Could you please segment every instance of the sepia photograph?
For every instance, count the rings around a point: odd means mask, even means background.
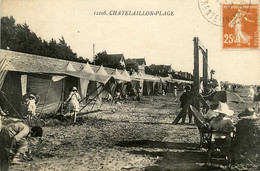
[[[235,170],[239,171],[260,170],[260,41],[259,37],[260,29],[259,0],[105,0],[0,0],[1,31],[0,38],[0,171],[129,171],[189,171],[212,170]]]

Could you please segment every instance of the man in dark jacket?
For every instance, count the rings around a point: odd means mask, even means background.
[[[189,117],[189,123],[193,122],[192,121],[192,113],[190,111],[189,106],[192,102],[193,94],[191,91],[191,87],[189,85],[185,87],[185,91],[186,90],[181,96],[180,99],[181,105],[179,106],[183,109],[181,111],[173,122],[173,124],[177,124],[182,117],[182,123],[185,123],[185,121],[187,113],[188,113]]]

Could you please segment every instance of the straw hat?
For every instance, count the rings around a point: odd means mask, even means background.
[[[234,113],[234,111],[229,109],[228,105],[225,103],[219,102],[219,104],[216,110],[213,111],[215,112],[227,115],[228,116],[232,116]]]
[[[254,113],[254,109],[251,107],[247,108],[246,107],[245,111],[239,114],[238,115],[239,118],[244,119],[257,119],[258,118],[255,112]]]
[[[34,98],[36,98],[35,95],[31,94],[30,93],[29,97]]]
[[[74,87],[73,86],[72,91],[77,91],[77,89],[78,88]]]

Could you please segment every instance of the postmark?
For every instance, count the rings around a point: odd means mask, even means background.
[[[223,27],[222,32],[222,45],[223,49],[258,49],[259,47],[259,29],[258,24],[259,9],[258,4],[232,4],[232,7],[228,4],[222,4],[222,15],[223,19],[222,22]]]
[[[225,19],[222,15],[222,5],[226,4],[227,9],[232,9],[232,6],[236,5],[234,4],[247,5],[245,9],[244,7],[244,11],[246,12],[246,15],[250,8],[251,0],[198,0],[198,4],[199,10],[202,15],[205,19],[207,21],[212,24],[216,26],[224,27],[227,25],[223,25],[223,21],[225,23],[226,21],[224,20],[231,18],[231,17],[236,14],[229,12],[231,13],[227,13],[231,16],[226,16],[226,18]]]

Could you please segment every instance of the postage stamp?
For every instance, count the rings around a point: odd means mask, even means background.
[[[222,23],[223,27],[222,36],[223,49],[258,49],[259,47],[259,29],[258,25],[259,9],[258,4],[222,4]]]

